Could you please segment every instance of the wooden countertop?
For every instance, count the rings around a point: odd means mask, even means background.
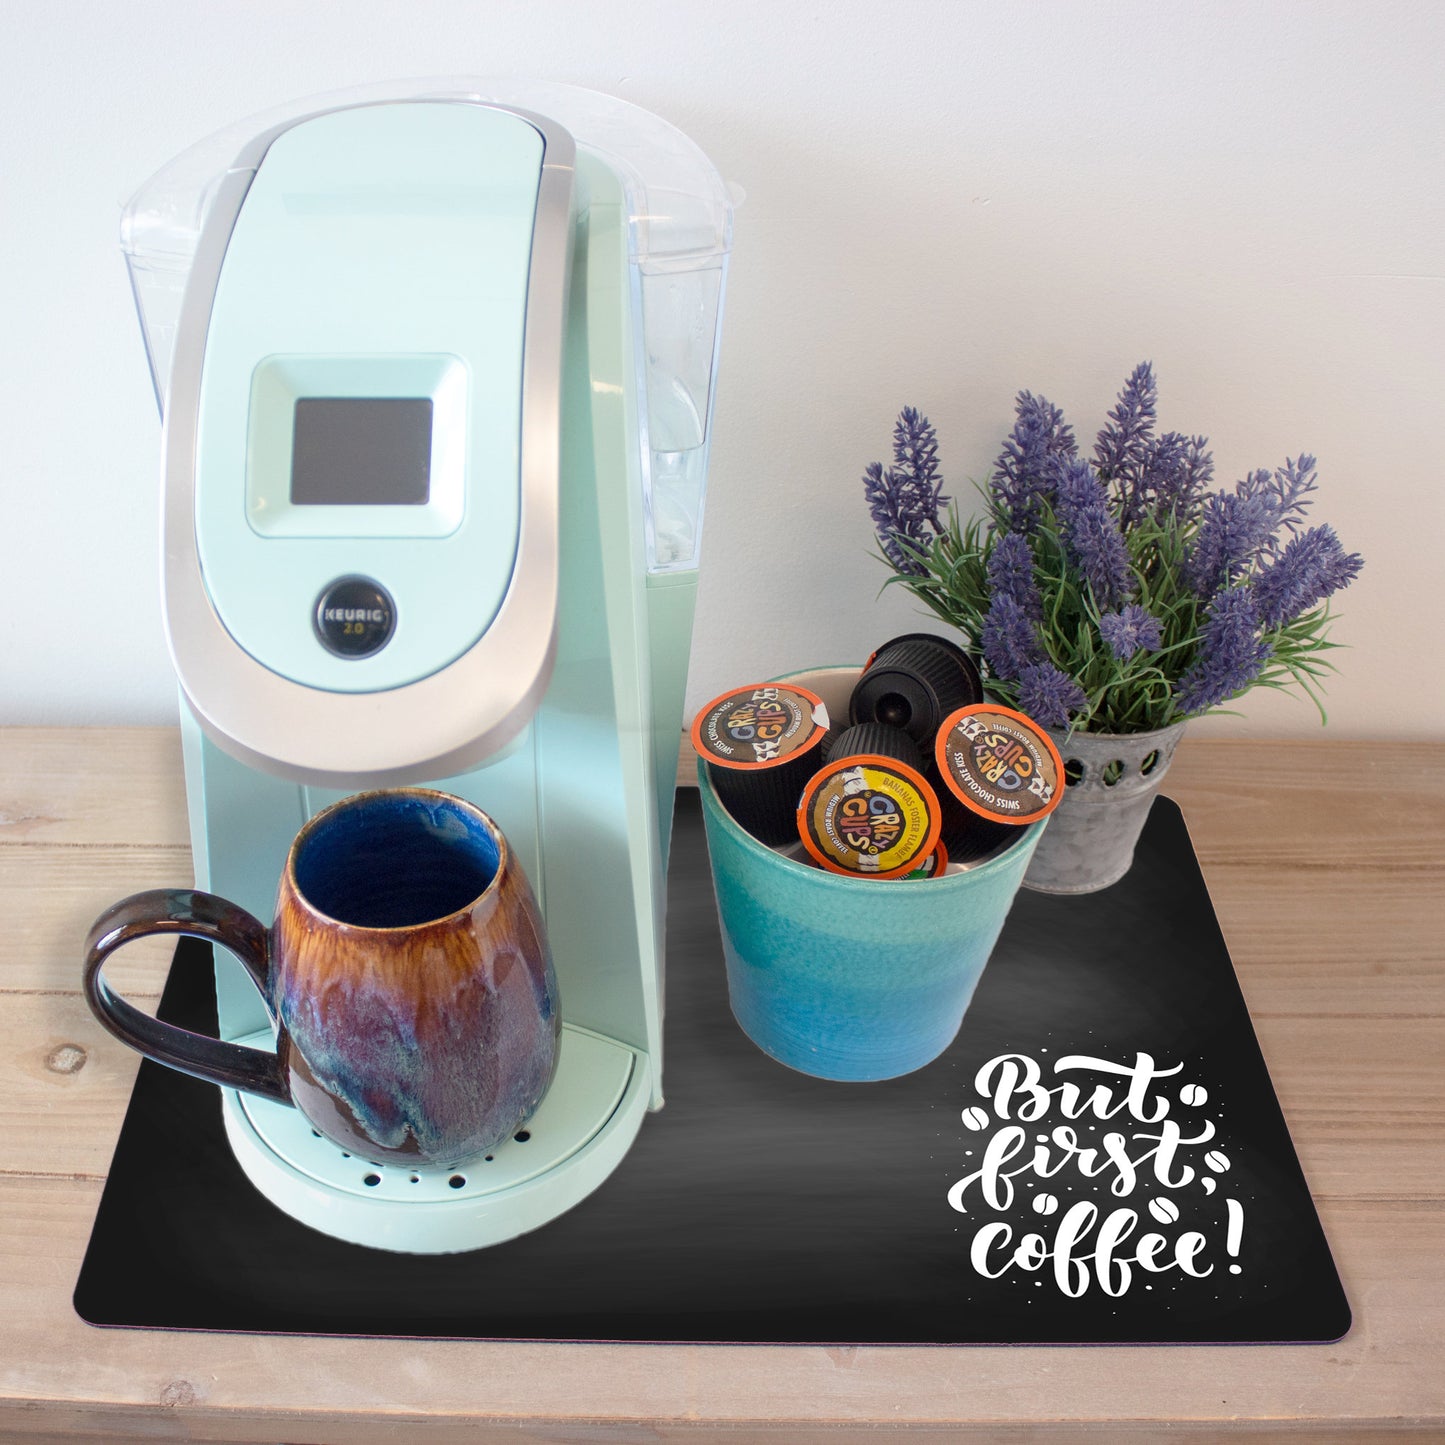
[[[0,1438],[337,1441],[671,1438],[711,1433],[805,1441],[911,1426],[920,1438],[1129,1438],[1212,1439],[1236,1423],[1257,1437],[1361,1437],[1412,1427],[1445,1436],[1445,952],[1445,745],[1185,740],[1165,789],[1182,803],[1275,1084],[1355,1313],[1352,1332],[1328,1347],[872,1348],[551,1345],[306,1339],[93,1329],[74,1315],[70,1299],[137,1064],[93,1022],[78,991],[80,939],[102,906],[135,889],[190,880],[178,734],[169,729],[0,729]],[[115,983],[133,996],[157,998],[170,950],[159,941],[135,945],[112,966]]]

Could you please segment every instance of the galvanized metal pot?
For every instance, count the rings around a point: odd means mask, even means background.
[[[1050,732],[1064,760],[1068,784],[1063,800],[1050,819],[1024,878],[1023,887],[1047,893],[1080,894],[1101,890],[1120,880],[1129,870],[1140,834],[1186,724],[1181,722],[1150,733],[1122,734]]]

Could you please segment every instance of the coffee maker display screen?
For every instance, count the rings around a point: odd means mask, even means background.
[[[431,398],[308,397],[295,400],[289,501],[294,505],[422,505],[429,501],[433,414]]]

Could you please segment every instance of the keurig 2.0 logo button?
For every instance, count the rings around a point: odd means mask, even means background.
[[[379,584],[365,577],[349,576],[338,579],[326,588],[317,601],[314,617],[315,631],[322,644],[339,657],[360,658],[374,654],[389,641],[395,628],[396,612],[392,598]]]

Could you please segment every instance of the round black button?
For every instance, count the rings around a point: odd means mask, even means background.
[[[337,579],[325,589],[317,601],[314,616],[314,627],[319,640],[331,652],[344,658],[359,658],[374,654],[388,642],[394,630],[396,615],[394,603],[385,589],[370,579],[358,575]]]

